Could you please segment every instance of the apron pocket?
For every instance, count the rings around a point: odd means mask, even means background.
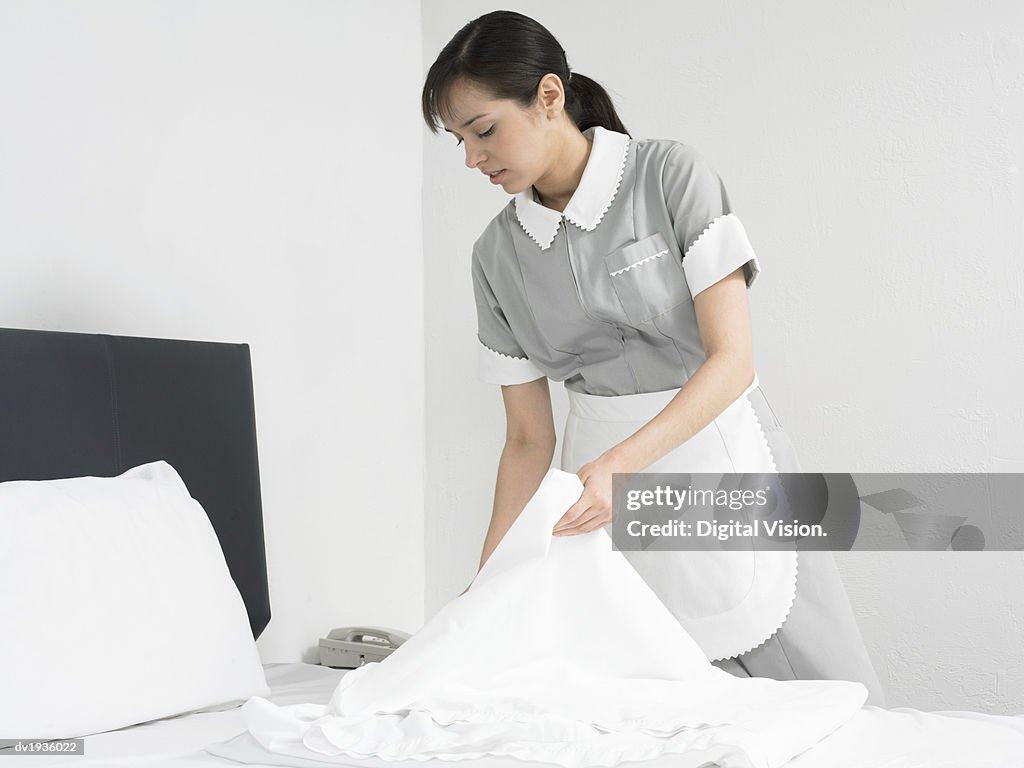
[[[661,234],[657,233],[618,248],[604,257],[605,265],[615,292],[629,322],[634,325],[638,325],[673,308],[690,298],[681,263],[677,259]]]

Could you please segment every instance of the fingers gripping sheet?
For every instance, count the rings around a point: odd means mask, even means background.
[[[674,753],[673,766],[772,767],[782,765],[833,732],[859,712],[868,692],[857,682],[803,680],[782,682],[764,678],[737,678],[715,667],[618,550],[613,550],[607,528],[569,537],[552,537],[551,528],[584,489],[577,475],[553,468],[465,593],[450,602],[387,659],[345,673],[327,706],[310,704],[279,707],[258,696],[243,705],[249,734],[282,765],[281,756],[343,764],[352,758],[463,760],[496,754],[567,767],[608,766]],[[221,744],[214,754],[233,757]]]

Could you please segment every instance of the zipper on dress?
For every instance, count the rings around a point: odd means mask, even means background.
[[[568,226],[563,213],[560,223],[564,231],[567,249],[567,259],[570,272],[581,308],[586,315],[592,319],[601,322],[605,322],[593,316],[589,311],[584,301],[578,282],[573,265],[571,243],[568,230]]]
[[[560,225],[563,225],[567,249],[567,259],[570,272],[582,311],[587,317],[596,322],[614,326],[618,331],[618,326],[591,313],[587,307],[580,289],[573,265],[572,257],[573,255],[569,233],[569,227],[563,215]]]
[[[634,387],[636,392],[639,393],[639,384],[634,371],[630,363],[626,354],[626,345],[624,335],[620,327],[616,325],[615,327],[618,333],[622,347],[622,352],[623,358],[634,382]]]
[[[590,313],[584,301],[573,266],[571,242],[566,221],[563,213],[560,223],[564,230],[567,249],[567,259],[570,272],[581,308],[585,315],[596,321],[613,327],[619,336],[623,357],[634,383],[635,392],[639,392],[639,383],[626,354],[626,345],[624,335],[620,326],[597,317]]]

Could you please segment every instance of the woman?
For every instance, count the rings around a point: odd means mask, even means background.
[[[610,523],[613,472],[799,472],[799,461],[760,388],[753,364],[747,292],[761,268],[718,174],[694,148],[673,140],[631,139],[602,86],[570,69],[560,44],[541,24],[516,12],[494,11],[469,23],[447,44],[429,70],[423,90],[423,116],[433,133],[443,126],[465,149],[466,164],[514,196],[473,245],[472,274],[478,313],[479,367],[482,380],[502,385],[508,432],[499,464],[493,512],[480,563],[481,567],[550,469],[556,440],[547,380],[564,381],[571,407],[563,435],[561,469],[577,473],[586,490],[554,528],[553,535],[580,535]],[[622,552],[715,664],[736,675],[794,679],[845,679],[865,683],[870,703],[885,706],[882,693],[830,552],[652,551]]]

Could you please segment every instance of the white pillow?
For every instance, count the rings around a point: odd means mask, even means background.
[[[133,468],[114,478],[85,477],[44,481],[0,482],[0,722],[4,738],[74,738],[235,701],[240,703],[249,697],[270,695],[241,596],[229,572],[217,536],[204,510],[169,463],[159,461]]]

